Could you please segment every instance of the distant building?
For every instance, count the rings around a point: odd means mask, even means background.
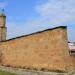
[[[75,55],[75,43],[71,43],[70,41],[69,46],[69,51],[71,55]]]

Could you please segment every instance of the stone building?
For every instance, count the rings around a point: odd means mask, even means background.
[[[6,16],[4,14],[0,14],[0,61],[1,65],[15,67],[26,68],[40,70],[44,69],[46,70],[53,71],[57,71],[68,72],[74,70],[75,70],[75,57],[70,55],[69,52],[68,42],[67,35],[67,27],[65,26],[61,26],[49,29],[48,29],[38,32],[27,35],[25,35],[18,37],[6,40],[6,31],[5,22]]]

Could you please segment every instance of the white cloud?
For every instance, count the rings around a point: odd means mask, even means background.
[[[60,24],[61,25],[65,24],[65,25],[69,23],[67,22],[72,22],[70,21],[75,22],[74,19],[75,21],[75,0],[48,0],[48,2],[40,5],[37,5],[36,8],[37,13],[42,17],[48,20],[49,20],[50,24],[52,25],[56,25]],[[46,21],[46,20],[45,19],[45,21]]]

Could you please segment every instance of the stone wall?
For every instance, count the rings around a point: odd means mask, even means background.
[[[72,65],[68,64],[67,63],[70,56],[69,54],[67,40],[67,32],[65,27],[58,27],[54,29],[51,29],[37,33],[35,33],[31,35],[19,37],[14,39],[8,40],[4,42],[0,43],[0,48],[2,56],[1,57],[2,60],[1,61],[3,65],[8,65],[9,67],[9,65],[13,67],[29,68],[40,69],[56,70],[59,70],[66,71],[70,70],[70,65],[72,69],[73,68],[72,64],[73,66],[73,63],[71,63]]]

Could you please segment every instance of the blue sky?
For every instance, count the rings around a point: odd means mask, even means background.
[[[75,0],[0,0],[0,8],[5,8],[5,12],[7,17],[7,24],[6,24],[8,28],[7,33],[7,39],[23,35],[28,34],[39,31],[53,27],[59,26],[62,25],[67,25],[68,27],[68,37],[69,41],[74,42],[75,42]]]

